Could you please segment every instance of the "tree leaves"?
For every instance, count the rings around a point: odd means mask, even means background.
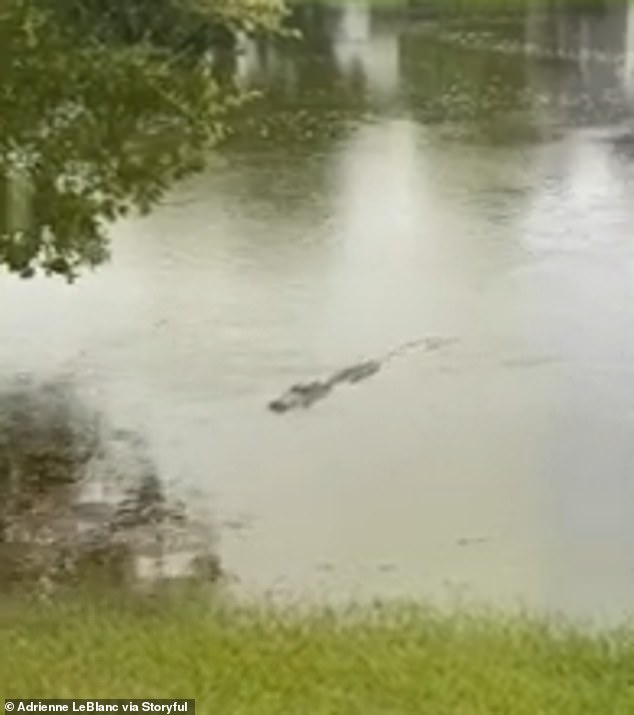
[[[209,150],[224,136],[226,113],[238,103],[238,97],[219,87],[202,57],[182,56],[170,49],[167,35],[124,42],[129,22],[153,10],[156,14],[181,12],[217,27],[272,30],[281,17],[280,0],[223,0],[209,4],[204,0],[179,0],[178,7],[171,0],[111,2],[84,0],[65,4],[67,24],[60,23],[60,4],[50,0],[6,0],[0,11],[0,178],[5,190],[0,192],[0,264],[26,278],[38,270],[73,281],[82,265],[96,266],[108,257],[107,225],[134,210],[148,212],[174,182],[202,169]],[[96,14],[102,19],[98,27],[111,27],[107,41],[95,34],[83,34],[85,21]]]

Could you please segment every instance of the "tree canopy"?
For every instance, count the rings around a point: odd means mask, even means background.
[[[0,264],[27,278],[39,270],[73,279],[81,266],[96,266],[108,257],[107,224],[132,210],[148,211],[174,181],[203,168],[207,152],[224,134],[226,113],[241,98],[215,81],[205,50],[213,50],[239,32],[274,32],[280,25],[284,10],[278,0],[76,0],[5,0],[0,8]]]

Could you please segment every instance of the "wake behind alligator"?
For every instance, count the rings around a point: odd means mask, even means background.
[[[388,352],[380,358],[359,362],[337,371],[327,378],[322,380],[315,380],[303,383],[297,383],[292,386],[278,398],[269,402],[268,407],[272,412],[283,413],[298,409],[306,409],[330,395],[335,387],[343,383],[356,384],[376,374],[392,359],[399,357],[412,350],[419,349],[427,351],[437,350],[455,342],[456,338],[426,337],[420,339],[409,341]]]

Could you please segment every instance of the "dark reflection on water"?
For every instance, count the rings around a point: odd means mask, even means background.
[[[634,331],[632,301],[634,174],[631,151],[634,90],[634,5],[538,3],[463,14],[416,2],[377,7],[360,2],[302,3],[294,13],[304,41],[239,41],[240,51],[213,68],[230,85],[263,93],[254,104],[231,115],[230,137],[207,171],[177,186],[147,217],[114,224],[112,264],[69,289],[54,282],[1,279],[0,361],[7,376],[22,370],[41,378],[66,369],[85,392],[94,390],[109,421],[142,436],[160,479],[193,501],[212,505],[222,530],[222,565],[240,577],[245,592],[277,591],[331,597],[417,596],[445,599],[448,584],[488,601],[617,618],[631,609],[634,535],[631,516]],[[426,335],[458,338],[441,356],[410,355],[356,388],[341,389],[308,412],[276,421],[263,407],[289,385],[332,373]],[[38,208],[18,175],[5,190],[5,220],[29,222]],[[169,147],[179,147],[180,129],[170,136]]]
[[[98,582],[120,587],[155,586],[163,579],[216,580],[221,574],[213,548],[212,531],[195,523],[182,504],[167,496],[156,469],[137,435],[106,429],[101,418],[73,394],[72,386],[61,382],[42,386],[22,381],[0,392],[0,590],[24,589],[46,594],[56,587]]]
[[[331,107],[340,108],[347,102],[359,108],[377,104],[384,92],[387,112],[399,113],[399,90],[404,83],[420,91],[407,104],[442,102],[447,106],[453,97],[441,96],[457,82],[460,89],[471,93],[473,101],[492,81],[515,91],[529,90],[530,64],[540,65],[554,79],[577,77],[595,82],[597,90],[606,90],[606,76],[611,69],[611,85],[624,62],[627,37],[627,7],[625,3],[593,4],[591,9],[581,10],[572,3],[528,5],[514,4],[511,12],[458,15],[437,10],[421,19],[402,5],[373,9],[370,2],[351,2],[335,4],[299,5],[292,20],[302,29],[304,41],[282,47],[261,43],[249,45],[234,67],[251,83],[265,85],[271,103],[310,107],[319,112]],[[425,7],[425,3],[415,3],[412,7]],[[601,66],[609,68],[601,75]]]

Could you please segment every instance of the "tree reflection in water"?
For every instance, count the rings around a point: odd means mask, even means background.
[[[46,592],[57,586],[96,580],[119,586],[139,585],[173,577],[216,581],[220,575],[219,563],[213,552],[213,536],[208,528],[188,515],[182,503],[168,499],[143,441],[132,433],[109,430],[102,420],[74,395],[72,386],[62,383],[42,386],[23,381],[0,393],[0,589],[28,588]]]

